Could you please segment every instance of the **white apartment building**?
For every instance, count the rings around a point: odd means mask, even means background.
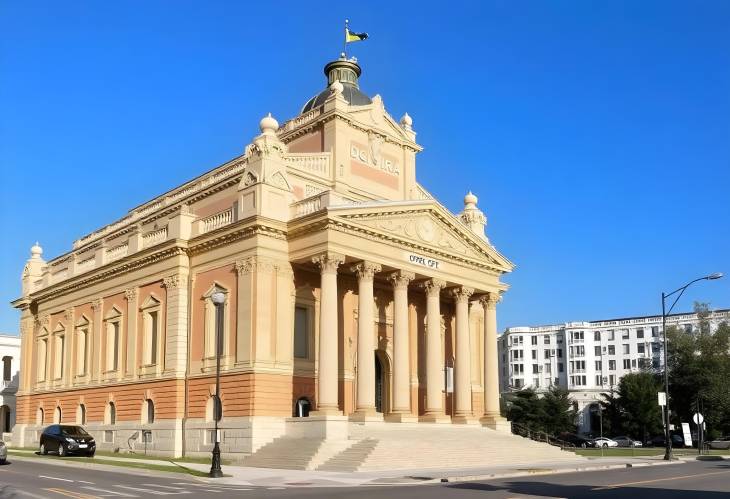
[[[0,381],[0,436],[2,440],[9,441],[9,435],[15,423],[16,411],[16,393],[18,388],[20,359],[20,337],[15,335],[5,334],[0,334],[0,358],[2,370]]]
[[[555,385],[567,388],[579,411],[578,424],[580,433],[598,432],[598,403],[602,394],[617,386],[618,382],[623,375],[646,368],[658,370],[663,368],[662,316],[646,316],[585,322],[571,322],[562,324],[533,327],[510,327],[498,338],[499,354],[500,390],[505,393],[530,387],[538,391],[543,391]],[[667,326],[678,326],[691,333],[700,324],[696,313],[671,314],[667,319]],[[715,330],[722,321],[730,321],[730,309],[714,310],[709,319],[711,330]]]

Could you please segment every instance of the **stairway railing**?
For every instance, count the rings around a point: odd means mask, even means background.
[[[550,435],[546,432],[538,430],[534,430],[524,425],[512,422],[512,433],[538,442],[547,443],[551,445],[559,447],[563,450],[574,450],[577,448],[573,444]]]

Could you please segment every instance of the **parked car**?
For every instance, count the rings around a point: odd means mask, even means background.
[[[595,447],[595,444],[593,440],[575,434],[569,433],[563,433],[558,436],[559,439],[574,445],[578,447],[584,448]]]
[[[710,449],[726,450],[730,449],[730,436],[726,436],[707,442]]]
[[[596,447],[601,447],[605,448],[610,447],[617,447],[620,445],[615,440],[604,437],[599,438],[593,440],[594,443]]]
[[[84,454],[92,458],[95,454],[96,446],[94,438],[80,426],[64,425],[55,424],[48,427],[44,430],[40,438],[39,447],[40,454],[45,455],[49,452],[55,452],[62,457],[71,454]]]
[[[655,447],[665,447],[666,440],[664,435],[658,435],[645,442],[646,446]],[[672,446],[678,448],[684,448],[684,440],[682,436],[677,434],[672,434],[671,436]]]
[[[642,442],[633,439],[627,436],[618,436],[611,439],[616,441],[619,447],[642,447]]]
[[[5,463],[7,459],[7,448],[5,443],[1,440],[0,441],[0,464],[5,464]]]

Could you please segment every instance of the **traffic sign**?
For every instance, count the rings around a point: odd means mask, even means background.
[[[658,392],[658,405],[661,406],[666,406],[666,393],[664,392]]]
[[[695,424],[699,425],[703,424],[704,420],[704,418],[702,414],[700,413],[695,413],[693,416],[693,420]]]

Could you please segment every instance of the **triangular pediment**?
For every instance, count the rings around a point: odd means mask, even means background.
[[[398,240],[459,258],[481,263],[501,272],[510,272],[514,266],[489,243],[475,234],[450,212],[432,199],[416,202],[411,201],[400,203],[370,203],[354,207],[339,207],[329,210],[329,215],[335,217],[366,230],[372,234],[382,234],[385,239]]]
[[[368,128],[396,138],[401,141],[405,141],[412,142],[412,139],[408,136],[404,130],[390,115],[385,109],[382,100],[379,96],[375,96],[372,104],[364,106],[351,106],[348,112],[349,116]]]

